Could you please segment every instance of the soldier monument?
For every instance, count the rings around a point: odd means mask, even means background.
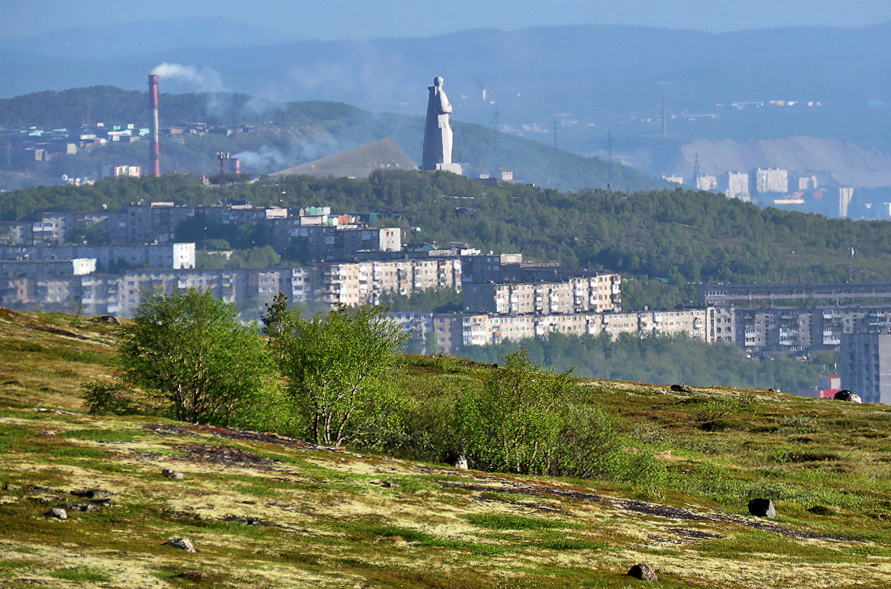
[[[459,174],[463,173],[460,164],[452,162],[452,153],[453,135],[449,122],[452,107],[443,89],[443,78],[438,76],[434,78],[434,85],[427,88],[429,92],[421,170],[443,170]]]

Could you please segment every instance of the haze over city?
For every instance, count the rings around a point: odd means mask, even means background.
[[[891,4],[877,0],[786,0],[779,2],[768,0],[740,1],[683,0],[668,3],[657,0],[632,0],[621,2],[592,2],[584,0],[558,0],[546,2],[527,0],[505,2],[460,0],[443,3],[417,2],[413,0],[386,0],[378,2],[362,2],[354,0],[331,0],[324,2],[309,0],[265,0],[251,3],[232,0],[223,0],[211,3],[197,0],[140,2],[133,0],[37,0],[26,2],[5,2],[0,37],[17,37],[48,32],[65,28],[127,23],[172,18],[195,18],[195,27],[200,27],[200,16],[224,17],[250,25],[271,29],[298,39],[343,39],[430,36],[483,27],[511,30],[530,26],[580,24],[632,25],[719,33],[723,32],[780,27],[811,26],[852,27],[879,24],[891,20]]]

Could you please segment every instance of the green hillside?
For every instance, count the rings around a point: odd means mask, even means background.
[[[0,545],[0,582],[5,587],[161,586],[268,587],[627,587],[639,584],[626,573],[637,562],[652,565],[663,588],[883,587],[891,566],[888,473],[891,420],[884,406],[803,399],[777,393],[715,387],[676,392],[664,385],[594,380],[578,382],[579,399],[605,417],[590,435],[606,435],[622,454],[650,467],[619,476],[566,479],[454,469],[446,464],[409,461],[396,450],[381,454],[358,447],[321,448],[294,438],[179,422],[153,415],[119,416],[87,414],[78,393],[82,384],[115,371],[116,328],[89,318],[0,312]],[[488,366],[406,356],[392,375],[399,392],[418,409],[444,406],[498,372]],[[772,521],[747,514],[749,499],[772,498],[779,514]],[[190,554],[166,543],[187,537],[198,551]],[[45,515],[52,508],[66,508],[66,521]],[[183,474],[179,480],[163,475],[164,468]]]

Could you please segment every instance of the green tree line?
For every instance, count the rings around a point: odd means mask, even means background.
[[[652,335],[644,338],[634,334],[621,334],[614,340],[604,333],[598,336],[579,336],[551,333],[544,339],[529,338],[518,342],[510,341],[496,345],[468,347],[461,353],[462,357],[485,363],[499,362],[503,356],[525,350],[533,361],[562,370],[574,369],[580,377],[667,384],[682,383],[700,387],[731,386],[752,389],[778,389],[796,395],[799,389],[816,386],[820,375],[837,374],[838,352],[825,352],[805,361],[780,356],[773,358],[749,358],[734,345],[726,342],[709,344],[693,340],[685,335]]]

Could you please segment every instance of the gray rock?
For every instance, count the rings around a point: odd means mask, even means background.
[[[675,392],[692,393],[693,389],[689,385],[681,384],[674,384],[669,388]]]
[[[67,520],[67,513],[65,509],[59,508],[51,508],[44,514],[50,517],[54,517],[61,520]]]
[[[186,538],[177,538],[167,541],[165,544],[173,547],[179,549],[194,553],[196,550],[190,540]]]
[[[758,517],[775,518],[777,514],[774,505],[770,499],[757,498],[750,501],[748,505],[748,509],[751,515]]]
[[[183,473],[176,472],[170,469],[164,469],[161,473],[169,478],[177,480],[183,479]]]
[[[67,507],[73,511],[86,512],[95,512],[101,509],[100,505],[91,503],[87,504],[69,504]]]
[[[657,576],[654,570],[649,565],[642,563],[635,565],[629,570],[628,575],[641,580],[652,582],[658,582]]]
[[[844,401],[856,403],[862,403],[861,397],[858,394],[846,389],[838,391],[834,396],[833,399]]]
[[[454,467],[459,469],[463,469],[465,470],[469,468],[468,462],[466,456],[460,454],[456,459],[454,463]]]

